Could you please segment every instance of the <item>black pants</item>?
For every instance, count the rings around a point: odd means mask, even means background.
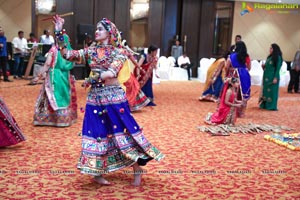
[[[7,57],[3,56],[1,56],[0,59],[0,64],[2,71],[2,75],[3,73],[4,80],[8,80],[7,71],[6,72],[7,62]]]
[[[296,71],[295,69],[291,69],[290,72],[290,81],[288,85],[288,92],[292,92],[294,90],[295,93],[297,93],[299,89],[299,81],[300,71]]]
[[[183,64],[179,67],[186,69],[187,71],[188,76],[188,80],[191,80],[191,69],[193,66],[192,62],[191,64],[189,64],[185,63],[187,64]]]

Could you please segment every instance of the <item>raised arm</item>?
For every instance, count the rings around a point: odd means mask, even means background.
[[[55,15],[53,18],[53,22],[55,26],[55,39],[58,47],[57,47],[61,54],[63,58],[73,62],[83,63],[85,58],[85,56],[87,53],[87,48],[83,50],[74,50],[68,49],[69,41],[65,41],[68,40],[68,36],[65,34],[65,30],[63,30],[64,19],[59,16],[60,15]]]

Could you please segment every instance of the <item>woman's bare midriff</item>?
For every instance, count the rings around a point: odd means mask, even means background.
[[[120,85],[120,84],[117,78],[109,78],[105,80],[104,83],[106,85],[110,85],[108,86],[115,85]]]

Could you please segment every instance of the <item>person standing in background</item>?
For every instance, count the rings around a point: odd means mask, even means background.
[[[295,55],[294,59],[291,66],[290,75],[290,81],[288,85],[288,93],[293,93],[293,89],[295,93],[299,93],[299,85],[300,67],[300,50],[298,50]]]
[[[8,79],[7,70],[6,72],[7,66],[8,53],[7,46],[7,39],[4,33],[4,31],[2,27],[0,27],[0,63],[2,71],[3,76],[3,80],[6,82],[12,82],[12,81]]]
[[[235,44],[230,47],[230,53],[234,52],[236,47],[236,43],[240,41],[242,41],[242,36],[240,35],[236,35],[235,38]]]
[[[27,41],[24,37],[24,33],[23,31],[19,31],[18,33],[18,37],[15,37],[12,41],[13,48],[14,66],[14,77],[15,79],[20,78],[22,78],[23,73],[24,69],[24,57],[27,52],[28,47],[27,45]]]
[[[270,52],[268,56],[264,66],[263,65],[264,71],[263,78],[262,95],[259,101],[260,105],[260,108],[268,110],[272,110],[277,111],[277,105],[279,89],[280,74],[279,74],[282,63],[283,62],[282,53],[280,48],[277,44],[273,43],[270,48]]]
[[[178,39],[175,41],[175,45],[172,46],[171,51],[171,56],[175,58],[176,63],[176,67],[179,67],[177,61],[179,57],[183,54],[183,48],[180,44],[180,41]]]

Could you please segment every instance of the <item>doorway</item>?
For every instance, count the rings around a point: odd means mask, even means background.
[[[130,38],[131,44],[130,44],[132,48],[144,48],[148,43],[148,26],[149,6],[149,0],[131,0],[130,13]]]

